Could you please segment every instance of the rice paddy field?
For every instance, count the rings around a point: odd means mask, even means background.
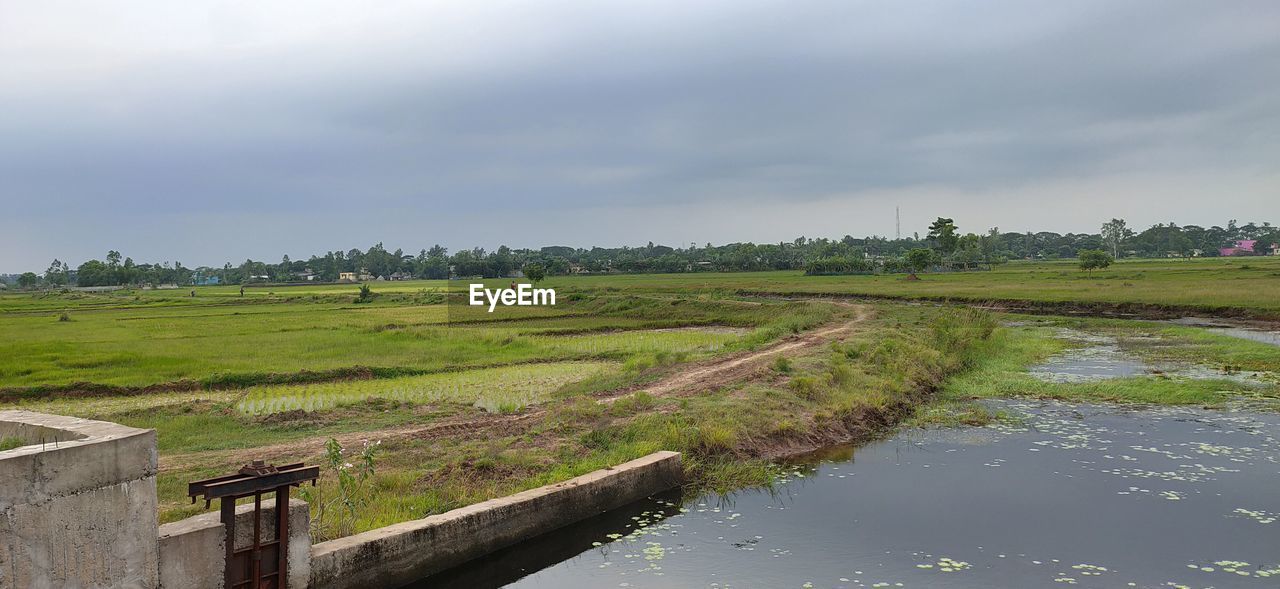
[[[264,286],[165,290],[0,294],[0,406],[107,420],[157,430],[160,448],[161,519],[169,522],[203,511],[185,501],[186,482],[232,472],[248,460],[325,462],[325,443],[332,438],[353,454],[377,441],[376,467],[355,498],[359,515],[350,521],[315,520],[317,540],[379,527],[561,480],[662,449],[680,450],[697,490],[725,490],[773,483],[778,471],[773,459],[827,444],[867,438],[915,413],[915,424],[982,423],[997,417],[969,402],[976,397],[1040,396],[1059,399],[1213,404],[1245,395],[1274,397],[1276,384],[1215,375],[1181,387],[1179,377],[1094,383],[1037,381],[1027,368],[1091,344],[1059,336],[1065,331],[1097,334],[1153,366],[1209,364],[1213,370],[1270,372],[1280,364],[1280,348],[1183,325],[1098,319],[1028,318],[946,306],[845,300],[827,295],[1149,305],[1267,319],[1280,313],[1280,260],[1128,261],[1089,276],[1064,263],[1013,263],[988,272],[923,276],[918,282],[895,276],[806,277],[794,272],[552,277],[539,286],[558,289],[557,306],[491,313],[456,306],[457,283],[419,281],[373,284],[374,299],[358,303],[355,285]],[[326,471],[322,487],[332,492],[337,473]]]
[[[236,409],[246,415],[261,416],[293,411],[314,412],[361,404],[373,399],[415,404],[469,403],[490,413],[513,412],[547,401],[550,394],[561,386],[600,374],[609,364],[594,362],[564,362],[501,367],[381,380],[357,380],[297,385],[273,385],[249,388],[236,403]]]

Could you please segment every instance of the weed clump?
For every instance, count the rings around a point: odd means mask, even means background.
[[[371,288],[368,284],[361,284],[359,288],[359,293],[354,302],[358,304],[372,302],[374,295]]]
[[[645,391],[640,391],[633,394],[622,397],[616,400],[610,407],[610,413],[615,416],[621,417],[649,410],[653,408],[657,403],[656,399],[649,393]]]
[[[789,374],[792,370],[792,366],[790,361],[786,357],[779,355],[774,358],[772,365],[774,372],[781,374]]]
[[[818,378],[811,376],[799,376],[791,380],[789,384],[793,392],[798,396],[807,400],[817,400],[821,397],[825,391],[823,384]]]

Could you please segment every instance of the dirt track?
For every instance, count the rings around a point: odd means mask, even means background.
[[[868,307],[862,305],[840,304],[854,309],[855,315],[853,319],[787,338],[762,349],[691,365],[653,384],[638,389],[659,397],[669,396],[686,391],[700,392],[717,388],[740,381],[746,376],[766,366],[775,356],[823,345],[833,340],[842,339],[853,332],[858,326],[869,318],[871,313]]]

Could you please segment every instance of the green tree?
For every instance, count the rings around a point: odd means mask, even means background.
[[[27,289],[33,288],[38,284],[39,280],[38,276],[33,272],[25,272],[18,277],[17,284],[20,288]]]
[[[950,254],[956,250],[959,242],[959,237],[957,233],[957,228],[952,219],[939,217],[929,227],[930,231],[927,237],[935,242],[940,252],[944,254]]]
[[[543,265],[538,263],[528,263],[530,264],[525,264],[522,270],[526,278],[536,285],[544,279],[546,274],[546,271]]]
[[[1270,231],[1259,236],[1255,245],[1255,253],[1262,255],[1266,255],[1270,254],[1272,246],[1280,243],[1280,231],[1270,227],[1265,227]]]
[[[1111,255],[1102,250],[1081,250],[1078,255],[1079,267],[1082,271],[1092,271],[1098,269],[1104,269],[1110,266],[1114,260]]]
[[[915,277],[917,273],[922,271],[937,262],[938,256],[934,250],[925,248],[914,248],[906,253],[903,260],[911,272],[911,276]]]
[[[55,258],[46,271],[44,278],[46,283],[52,286],[62,286],[66,284],[68,280],[68,276],[69,266]]]
[[[1120,248],[1127,239],[1131,238],[1134,234],[1133,230],[1128,229],[1125,220],[1114,218],[1103,225],[1101,229],[1101,236],[1106,249],[1109,250],[1113,259],[1120,257]]]

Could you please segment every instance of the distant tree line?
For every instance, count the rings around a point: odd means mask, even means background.
[[[1280,244],[1280,229],[1268,223],[1239,225],[1234,219],[1225,227],[1206,227],[1158,223],[1139,233],[1132,231],[1124,220],[1113,219],[1104,224],[1098,234],[1041,232],[1012,233],[993,228],[982,234],[961,233],[952,219],[939,217],[931,225],[925,239],[894,240],[889,248],[865,249],[863,256],[840,253],[815,257],[805,266],[809,274],[855,274],[877,272],[916,272],[929,268],[965,269],[1006,262],[1011,259],[1045,260],[1075,258],[1087,253],[1090,270],[1103,267],[1094,252],[1106,253],[1112,260],[1127,257],[1153,258],[1176,257],[1217,257],[1223,248],[1230,248],[1242,239],[1256,241],[1256,255],[1267,254],[1271,244]]]
[[[1103,225],[1099,233],[1004,232],[994,227],[982,233],[962,233],[952,219],[940,217],[930,225],[928,235],[893,239],[877,236],[858,238],[847,235],[839,239],[798,237],[791,241],[759,244],[751,243],[674,247],[649,243],[641,247],[581,248],[550,246],[537,249],[512,249],[504,245],[491,252],[479,247],[451,253],[439,244],[412,254],[399,249],[388,251],[381,242],[365,250],[333,251],[296,260],[286,255],[277,263],[249,260],[233,266],[186,268],[178,261],[139,264],[114,249],[102,260],[89,260],[74,268],[56,258],[41,276],[33,272],[8,278],[20,287],[99,286],[158,284],[242,284],[261,282],[337,281],[344,272],[357,276],[357,280],[409,278],[441,279],[453,277],[505,277],[527,267],[536,267],[539,274],[716,272],[806,269],[812,273],[860,273],[885,269],[908,272],[919,271],[918,264],[963,267],[1022,259],[1045,260],[1075,258],[1083,251],[1103,250],[1114,258],[1216,256],[1239,240],[1256,240],[1260,250],[1280,241],[1280,229],[1268,223],[1228,223],[1226,227],[1166,224],[1156,224],[1138,233],[1116,218]],[[929,251],[908,257],[914,250]]]

